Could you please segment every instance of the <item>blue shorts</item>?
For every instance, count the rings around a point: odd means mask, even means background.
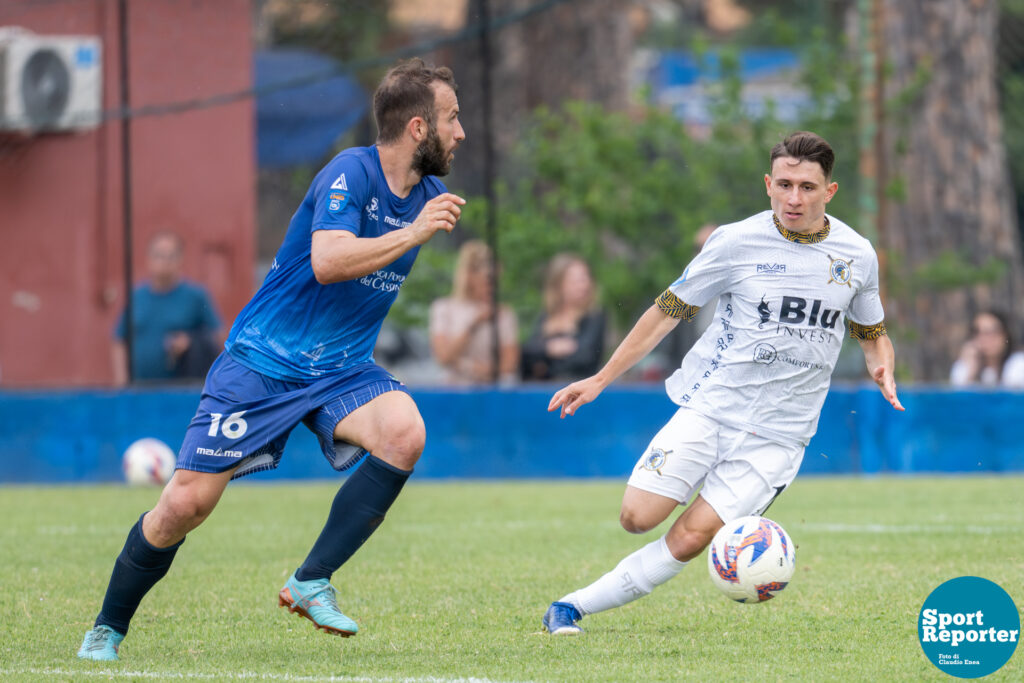
[[[240,364],[225,351],[216,360],[208,373],[197,411],[189,426],[177,460],[177,468],[202,472],[219,473],[237,466],[233,479],[255,472],[275,468],[279,463],[289,434],[300,421],[319,438],[324,455],[336,470],[341,471],[353,466],[367,451],[359,446],[333,440],[335,427],[348,414],[381,394],[396,390],[408,392],[407,387],[373,362],[359,363],[338,375],[306,381],[280,380],[263,375]]]

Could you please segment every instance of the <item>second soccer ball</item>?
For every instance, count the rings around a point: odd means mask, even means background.
[[[176,462],[176,455],[166,444],[157,439],[146,437],[133,442],[126,450],[123,456],[122,465],[126,482],[133,486],[161,486],[167,483],[174,473]]]

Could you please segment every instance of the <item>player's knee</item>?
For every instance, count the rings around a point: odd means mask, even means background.
[[[412,469],[418,460],[424,448],[426,440],[426,431],[422,419],[417,415],[413,418],[404,419],[399,423],[390,425],[379,450],[373,454],[400,469]]]
[[[652,518],[650,512],[630,507],[624,506],[620,512],[620,524],[627,532],[637,534],[644,533],[655,527],[662,520]]]
[[[198,494],[192,487],[179,487],[167,491],[168,495],[162,496],[158,504],[149,514],[153,516],[154,527],[169,535],[191,531],[209,516],[215,506],[216,502]]]

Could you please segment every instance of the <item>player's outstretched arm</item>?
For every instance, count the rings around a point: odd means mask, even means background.
[[[894,376],[894,348],[891,341],[887,335],[883,335],[874,339],[859,341],[864,354],[868,371],[883,395],[893,408],[900,411],[905,410],[898,398]]]
[[[361,238],[346,230],[317,230],[312,234],[311,263],[317,282],[327,284],[355,279],[372,273],[393,262],[409,250],[426,242],[439,231],[450,233],[459,219],[465,200],[453,193],[443,193],[427,202],[413,223],[402,229],[392,231],[378,237]]]
[[[579,407],[594,400],[606,387],[654,349],[667,334],[678,324],[679,320],[664,313],[657,305],[652,305],[641,317],[620,344],[602,369],[593,376],[573,383],[557,392],[550,401],[548,411],[560,409],[560,418],[574,414]]]

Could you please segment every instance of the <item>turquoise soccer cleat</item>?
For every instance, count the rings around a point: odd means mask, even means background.
[[[550,605],[543,618],[542,623],[551,635],[567,635],[583,633],[583,629],[575,623],[583,617],[574,605],[563,602],[555,602]]]
[[[125,636],[105,625],[100,625],[93,628],[85,634],[83,642],[77,654],[78,658],[97,661],[119,661],[118,653],[119,647]]]
[[[279,605],[312,621],[316,628],[331,634],[347,637],[354,635],[358,632],[358,625],[340,611],[337,604],[336,591],[327,579],[320,579],[308,581],[298,581],[293,573],[279,593]]]

